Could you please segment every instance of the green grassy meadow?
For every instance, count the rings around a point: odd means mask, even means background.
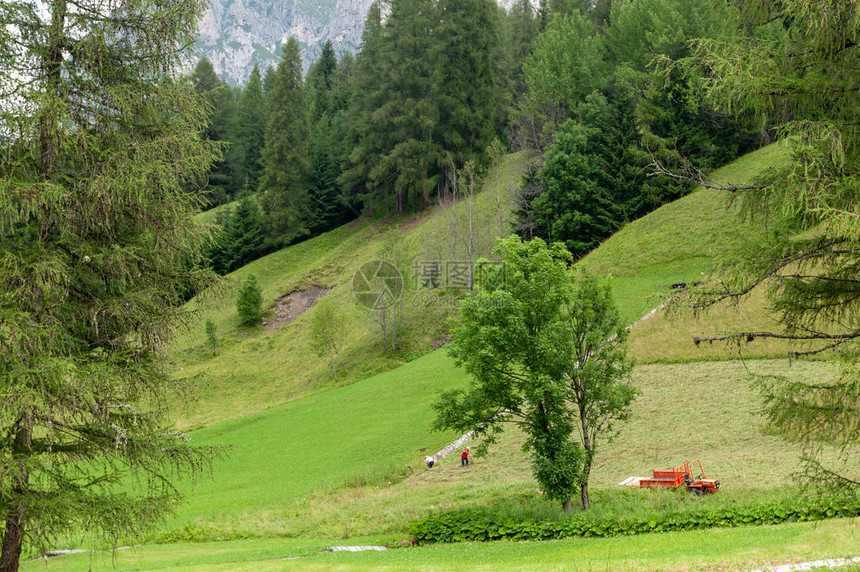
[[[238,523],[250,515],[271,511],[314,491],[337,487],[359,473],[384,474],[393,468],[407,470],[423,458],[421,446],[435,452],[457,435],[430,432],[429,403],[438,391],[455,387],[465,382],[465,374],[453,367],[443,352],[435,352],[404,367],[360,382],[316,394],[194,432],[193,443],[233,446],[231,453],[216,465],[212,479],[203,478],[196,485],[179,511],[179,521],[192,518],[200,522],[218,521],[225,514],[234,515]],[[287,524],[292,515],[277,516]]]
[[[421,463],[425,454],[434,453],[457,435],[430,433],[431,403],[439,392],[468,382],[442,349],[396,370],[345,387],[315,394],[233,422],[194,432],[192,439],[201,444],[232,444],[233,452],[215,466],[212,480],[203,478],[190,493],[171,526],[152,538],[161,541],[179,539],[213,540],[249,537],[330,538],[331,540],[382,536],[384,542],[394,544],[408,540],[408,523],[433,512],[465,507],[507,506],[512,502],[539,510],[542,517],[559,511],[539,494],[530,473],[529,456],[522,451],[523,433],[511,428],[487,454],[462,469],[456,454],[443,460],[428,471]],[[825,362],[794,364],[790,369],[786,360],[639,365],[632,379],[640,392],[631,419],[613,442],[602,445],[590,480],[597,491],[597,511],[619,500],[611,495],[633,495],[651,509],[652,491],[619,488],[616,484],[630,475],[647,476],[650,471],[680,465],[685,460],[701,459],[708,477],[720,478],[727,501],[755,499],[768,490],[793,488],[800,449],[764,432],[758,393],[749,383],[749,373],[791,374],[798,379],[825,379],[836,370]],[[616,512],[628,510],[631,497],[621,496],[622,506]]]
[[[614,292],[624,318],[632,323],[662,304],[671,293],[670,286],[675,283],[690,283],[705,279],[717,265],[727,264],[752,251],[766,238],[768,225],[744,219],[730,192],[701,188],[625,226],[579,263],[594,273],[612,276]],[[631,335],[631,348],[641,362],[673,362],[735,359],[739,357],[736,347],[719,344],[694,347],[692,337],[730,331],[739,327],[766,329],[777,327],[767,312],[767,302],[763,292],[757,290],[751,298],[739,307],[722,307],[704,316],[668,315],[662,310],[635,327]],[[786,153],[784,145],[772,145],[749,154],[714,172],[711,177],[716,184],[727,185],[748,181],[785,158]],[[745,356],[755,358],[785,355],[789,344],[770,340],[759,340],[745,349]]]
[[[184,404],[174,420],[198,445],[228,445],[231,451],[194,484],[184,484],[185,502],[163,527],[146,535],[141,546],[111,554],[79,555],[30,562],[25,569],[215,570],[460,569],[687,570],[748,568],[829,557],[854,556],[850,548],[860,545],[858,522],[844,521],[552,542],[469,544],[405,548],[375,553],[319,554],[326,546],[341,544],[406,545],[412,521],[439,511],[476,507],[540,516],[560,514],[536,489],[521,433],[514,428],[466,469],[453,454],[428,471],[422,461],[458,435],[431,432],[432,404],[442,390],[465,386],[469,381],[442,349],[450,319],[456,315],[457,297],[428,301],[425,293],[408,289],[401,351],[384,353],[373,318],[353,303],[351,277],[360,266],[394,248],[401,252],[406,268],[415,260],[445,260],[463,255],[462,224],[470,209],[478,222],[477,251],[488,255],[495,235],[508,233],[514,192],[530,157],[509,155],[486,174],[483,193],[452,206],[440,206],[419,216],[358,221],[255,261],[229,276],[224,294],[190,303],[197,314],[190,330],[171,348],[179,377],[196,384],[196,400]],[[767,324],[766,300],[760,294],[743,308],[700,318],[658,312],[633,326],[630,347],[639,362],[632,379],[640,392],[631,417],[614,441],[602,444],[591,476],[596,514],[657,511],[697,501],[686,495],[617,487],[622,479],[701,458],[708,477],[721,479],[723,491],[705,502],[744,502],[771,495],[794,494],[799,448],[767,433],[760,415],[761,401],[750,374],[787,375],[802,380],[828,379],[836,367],[823,361],[791,363],[784,359],[738,360],[737,350],[721,346],[695,347],[692,335],[729,329],[738,324]],[[600,275],[611,275],[619,307],[631,324],[660,304],[673,282],[699,280],[716,265],[755,247],[767,230],[741,221],[725,192],[699,190],[624,227],[579,264]],[[315,284],[331,288],[328,294],[345,316],[348,342],[343,355],[350,373],[335,382],[325,359],[311,352],[308,324],[314,308],[280,329],[239,327],[233,299],[235,285],[250,273],[257,276],[268,308],[286,293]],[[720,182],[744,181],[783,158],[783,149],[771,145],[714,173]],[[206,348],[203,325],[208,318],[217,323],[219,355]],[[748,357],[765,358],[781,355],[787,347],[774,344],[751,348]],[[85,539],[72,543],[88,548],[95,542]],[[211,224],[213,215],[207,212],[200,223]]]

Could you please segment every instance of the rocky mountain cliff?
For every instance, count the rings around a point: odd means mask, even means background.
[[[254,64],[258,65],[263,73],[268,66],[278,64],[282,44],[291,36],[296,37],[303,49],[302,58],[305,70],[316,60],[325,41],[330,39],[337,53],[355,52],[359,46],[365,18],[372,0],[213,0],[200,23],[196,52],[198,57],[207,56],[220,76],[231,83],[241,85],[245,83]],[[498,0],[507,9],[513,4],[514,0]]]

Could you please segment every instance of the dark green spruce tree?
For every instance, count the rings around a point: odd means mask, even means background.
[[[218,213],[217,225],[219,229],[209,255],[212,267],[219,275],[225,275],[243,266],[259,257],[263,252],[263,237],[260,211],[254,197],[244,197],[232,211],[228,206],[225,211]]]
[[[529,0],[518,0],[503,18],[500,32],[501,42],[500,80],[506,83],[506,95],[505,100],[508,105],[522,98],[527,90],[523,74],[523,65],[531,52],[533,43],[539,31],[539,25],[534,8]]]
[[[599,131],[569,119],[556,133],[554,145],[547,152],[544,166],[540,174],[546,189],[533,203],[535,221],[540,229],[536,234],[549,240],[563,242],[573,255],[578,258],[584,255],[613,233],[619,226],[618,206],[613,202],[612,189],[606,187],[606,180],[603,175],[603,160],[599,151]]]
[[[382,15],[378,1],[370,5],[363,32],[361,48],[355,60],[354,69],[349,80],[351,97],[348,103],[348,110],[343,119],[346,148],[343,169],[338,179],[344,194],[345,200],[355,208],[366,207],[372,214],[374,190],[376,186],[371,179],[371,171],[378,162],[382,152],[384,138],[377,128],[373,119],[373,114],[382,103],[383,93],[378,89],[381,70],[383,33]]]
[[[439,22],[434,35],[435,41],[429,56],[434,66],[431,95],[436,111],[437,122],[435,139],[441,144],[449,168],[442,171],[441,186],[446,187],[454,174],[450,167],[459,168],[469,160],[481,156],[496,132],[495,120],[497,109],[501,102],[496,75],[497,68],[495,60],[499,39],[499,16],[497,5],[491,0],[438,0]],[[425,206],[429,197],[423,198]]]
[[[240,152],[242,161],[239,166],[241,188],[252,192],[256,190],[262,170],[261,156],[265,140],[266,114],[265,98],[263,92],[259,69],[255,64],[239,102],[237,135],[241,145]]]
[[[311,101],[311,146],[309,191],[310,197],[310,231],[314,234],[331,229],[345,221],[347,209],[342,199],[338,179],[341,173],[342,153],[342,122],[340,115],[348,100],[336,88],[348,88],[338,75],[338,64],[331,42],[327,41],[324,46],[320,57],[311,68],[308,75],[308,84]]]
[[[291,37],[283,49],[283,56],[274,77],[274,84],[268,99],[268,113],[264,147],[262,153],[263,171],[260,185],[265,242],[268,248],[278,248],[308,234],[311,208],[308,189],[309,173],[309,128],[302,73],[302,66],[298,41]]]
[[[432,78],[436,63],[427,55],[432,53],[434,38],[433,31],[438,22],[436,3],[431,0],[392,0],[390,4],[391,12],[384,28],[380,70],[376,88],[381,94],[381,104],[372,114],[373,124],[371,136],[382,141],[381,155],[376,165],[372,167],[369,176],[380,198],[384,200],[386,212],[404,213],[410,207],[417,210],[421,199],[426,207],[426,199],[438,184],[438,167],[445,160],[440,141],[433,137],[439,123],[439,103],[429,96],[433,86]]]
[[[207,99],[211,109],[208,123],[203,133],[205,138],[211,141],[227,143],[223,157],[213,165],[208,174],[204,188],[207,192],[210,205],[218,205],[229,201],[234,197],[240,187],[239,164],[240,166],[239,142],[236,136],[237,109],[234,91],[218,78],[211,63],[205,56],[197,64],[191,78],[196,91]]]

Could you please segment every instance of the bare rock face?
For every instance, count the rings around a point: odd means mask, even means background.
[[[268,66],[276,66],[281,56],[281,46],[293,35],[302,47],[302,59],[305,72],[317,58],[326,40],[331,40],[335,51],[339,55],[347,51],[354,53],[358,50],[367,13],[373,0],[213,0],[199,25],[199,32],[195,50],[197,58],[208,57],[220,77],[235,85],[244,85],[255,63],[263,74]],[[516,0],[498,0],[500,5],[508,9]]]
[[[281,57],[281,47],[291,35],[302,45],[302,59],[305,70],[316,60],[325,41],[331,39],[336,52],[355,51],[360,43],[364,21],[372,0],[214,0],[200,22],[195,50],[197,57],[208,56],[219,76],[231,83],[241,85],[245,83],[255,63],[264,73],[268,66],[276,66]]]

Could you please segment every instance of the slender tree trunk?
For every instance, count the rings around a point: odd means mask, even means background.
[[[388,340],[387,313],[387,309],[379,310],[379,324],[380,324],[383,336],[383,350],[386,351],[388,350]]]
[[[457,262],[457,247],[458,219],[456,209],[457,196],[458,192],[457,185],[458,185],[455,167],[452,160],[448,177],[449,182],[448,185],[449,192],[448,197],[448,205],[446,208],[446,216],[449,228],[451,245],[451,264]],[[450,282],[450,276],[445,276],[445,283],[446,287]]]
[[[401,330],[402,332],[403,324],[403,320],[402,322],[403,314],[402,298],[400,302],[399,301],[400,306],[399,319],[398,317]]]
[[[393,309],[392,325],[391,330],[392,334],[391,341],[391,345],[392,351],[396,351],[397,347],[396,343],[397,339],[397,306],[394,304]]]
[[[329,354],[330,362],[330,366],[332,370],[335,381],[336,380],[338,379],[335,360],[334,361],[334,357],[330,352]]]
[[[580,404],[580,416],[582,432],[583,447],[585,451],[585,460],[583,474],[583,484],[581,490],[581,497],[583,509],[588,510],[590,506],[590,501],[588,491],[588,482],[593,461],[594,453],[594,443],[591,438],[590,429],[586,414],[584,403],[584,390],[578,392]]]
[[[17,423],[16,433],[13,448],[17,463],[18,472],[14,477],[14,484],[11,491],[11,505],[7,514],[0,558],[0,572],[17,572],[19,565],[26,520],[26,506],[23,499],[29,488],[29,473],[24,466],[31,446],[32,420],[28,413],[23,413]]]
[[[570,514],[572,511],[572,503],[571,498],[569,495],[565,501],[564,500],[563,507],[563,512],[566,514]]]
[[[585,471],[585,476],[583,484],[581,490],[581,500],[584,511],[590,509],[590,502],[588,490],[588,474],[590,471],[590,467],[587,467]]]
[[[468,175],[468,201],[467,205],[468,223],[467,256],[468,269],[467,286],[468,293],[473,290],[474,282],[474,227],[475,205],[474,187],[475,183],[474,178],[474,174],[470,168]]]
[[[341,369],[345,374],[347,371],[342,357],[342,353],[340,347],[337,347],[337,354]]]

